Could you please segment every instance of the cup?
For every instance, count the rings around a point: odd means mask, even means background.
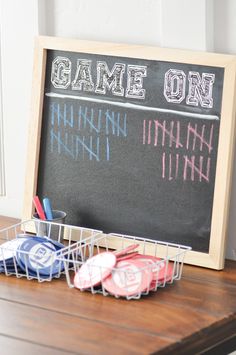
[[[61,224],[65,224],[65,220],[67,215],[64,211],[54,210],[52,210],[53,219],[51,220],[41,220],[36,212],[33,214],[33,218],[35,221],[36,234],[41,237],[45,237],[45,236],[54,240],[56,240],[59,242],[63,242],[64,228]]]

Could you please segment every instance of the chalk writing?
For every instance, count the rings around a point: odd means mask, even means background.
[[[127,137],[127,113],[123,114],[110,110],[95,109],[87,106],[79,105],[79,106],[67,103],[61,104],[62,103],[53,102],[50,106],[50,120],[51,124],[50,137],[51,153],[63,154],[75,160],[84,159],[100,161],[103,160],[109,161],[111,157],[110,154],[110,137],[114,136],[120,139]]]
[[[77,69],[74,80],[72,82],[72,90],[79,90],[90,91],[94,91],[94,83],[92,82],[91,69],[91,60],[86,60],[78,59],[77,62]]]
[[[207,148],[210,154],[213,148],[212,146],[212,142],[214,126],[213,123],[210,128],[209,137],[207,142],[207,139],[205,137],[206,132],[205,131],[205,124],[201,125],[199,132],[198,129],[199,125],[197,123],[194,125],[194,129],[193,127],[189,121],[187,135],[186,148],[189,149],[190,149],[190,144],[191,134],[192,136],[192,150],[195,150],[196,144],[196,142],[197,138],[200,142],[200,151],[202,151],[204,144]]]
[[[165,178],[170,181],[174,179],[176,180],[178,178],[179,172],[179,155],[178,153],[172,154],[173,153],[166,154],[168,153],[164,152],[162,154],[162,178],[165,179]]]
[[[58,130],[56,131],[52,129],[50,131],[50,137],[51,153],[56,152],[59,154],[65,153],[64,154],[71,157],[75,160],[78,160],[81,156],[84,161],[87,155],[90,161],[94,159],[98,161],[100,160],[100,153],[99,144],[100,140],[99,137],[95,137],[95,138],[91,136],[87,137],[83,136],[81,137],[78,135],[67,133],[62,132],[64,131]]]
[[[195,156],[191,156],[190,160],[185,154],[184,157],[184,162],[183,179],[186,180],[187,180],[188,176],[187,174],[189,168],[191,173],[190,175],[190,178],[193,182],[197,177],[200,182],[203,180],[201,179],[203,179],[208,182],[209,182],[210,164],[211,159],[209,157],[207,158],[202,157],[204,156],[200,156],[199,159],[198,163],[195,163],[196,159],[196,157]],[[207,160],[205,171],[205,173],[203,173],[203,165],[204,159]]]
[[[210,171],[211,157],[205,157],[201,156],[197,157],[193,155],[189,157],[186,155],[181,156],[177,153],[175,154],[163,152],[162,155],[162,178],[170,181],[175,179],[181,178],[185,181],[189,180],[202,182],[203,181],[209,182],[210,175]]]
[[[152,144],[156,147],[160,142],[161,146],[165,146],[166,142],[171,148],[173,143],[174,143],[176,148],[183,147],[183,145],[180,141],[180,122],[178,121],[171,121],[169,122],[165,120],[162,121],[158,120],[149,120],[147,125],[146,121],[148,120],[143,121],[143,144]],[[160,135],[161,133],[161,137],[160,139]],[[147,140],[146,138],[147,135]]]
[[[180,125],[180,121],[152,120],[148,120],[144,119],[143,124],[142,141],[144,145],[147,144],[157,146],[159,145],[163,147],[166,146],[170,147],[181,148],[185,145],[187,150],[195,150],[197,141],[199,142],[198,147],[199,150],[202,151],[204,145],[210,154],[213,148],[212,143],[213,138],[214,124],[212,124],[208,127],[204,124],[194,124],[194,126],[189,122],[187,126],[187,133],[185,133],[186,129],[186,125]],[[180,141],[180,135],[187,138],[183,142]]]
[[[93,109],[93,108],[81,105],[74,107],[73,105],[65,104],[52,103],[50,106],[51,116],[51,123],[54,127],[55,125],[59,126],[62,125],[65,127],[69,126],[76,130],[85,130],[89,129],[91,133],[92,132],[101,133],[104,129],[107,135],[111,134],[113,135],[127,137],[127,115],[126,113],[122,115],[120,112],[116,112],[111,110],[104,111],[100,109]]]
[[[202,107],[208,108],[212,108],[213,106],[213,101],[212,94],[213,86],[215,79],[215,74],[205,73],[202,74],[202,80],[199,73],[198,72],[190,71],[188,75],[189,85],[189,91],[188,95],[186,99],[186,103],[189,105],[198,106],[199,102]]]
[[[203,182],[209,182],[210,176],[211,158],[210,156],[213,150],[213,140],[214,124],[206,124],[186,122],[162,120],[156,119],[150,120],[144,119],[142,127],[142,145],[152,145],[152,146],[160,149],[162,167],[161,174],[162,178],[169,181],[179,179]],[[204,146],[209,156],[203,156],[202,153]],[[189,156],[186,154],[186,150],[195,153]]]
[[[59,56],[53,60],[52,64],[51,77],[51,81],[53,84],[54,88],[66,89],[69,87],[71,79],[71,62],[68,58]]]
[[[73,91],[82,91],[102,95],[106,95],[108,91],[115,96],[144,100],[146,96],[146,88],[144,88],[144,78],[148,77],[148,67],[145,65],[139,65],[127,64],[120,62],[116,62],[109,68],[107,61],[93,61],[88,58],[78,58],[76,62],[75,74],[73,80],[71,79],[72,67],[72,62],[68,57],[58,56],[53,59],[51,67],[51,82],[54,88],[59,89],[70,89]],[[164,73],[163,94],[168,103],[176,104],[180,104],[186,97],[186,105],[195,106],[200,106],[207,109],[213,108],[213,87],[215,80],[215,74],[209,73],[200,73],[197,71],[190,71],[186,74],[182,69],[170,68]],[[186,96],[186,82],[188,82],[188,95]],[[124,78],[126,73],[126,81]]]
[[[213,86],[215,79],[215,74],[207,73],[203,73],[201,79],[199,72],[193,71],[188,72],[189,89],[188,94],[186,100],[186,104],[189,105],[197,106],[199,105],[204,108],[213,108],[213,100],[212,96],[213,92]],[[179,104],[185,99],[186,75],[184,71],[175,69],[170,69],[165,73],[164,82],[164,89],[163,93],[165,98],[167,102]]]
[[[185,97],[186,76],[183,70],[170,69],[165,73],[164,88],[164,95],[167,101],[170,102],[174,103],[178,103],[182,102]]]
[[[96,61],[96,77],[93,79],[92,72],[92,61],[89,59],[77,59],[77,64],[75,76],[71,83],[71,76],[72,64],[69,58],[58,56],[52,61],[51,74],[51,82],[54,88],[65,89],[69,88],[71,86],[72,90],[76,90],[89,92],[93,92],[97,94],[105,95],[109,91],[116,96],[123,96],[135,99],[144,99],[146,91],[143,87],[143,80],[147,75],[147,67],[139,65],[127,65],[127,85],[126,90],[123,86],[123,78],[127,64],[121,63],[115,63],[110,70],[106,61]]]

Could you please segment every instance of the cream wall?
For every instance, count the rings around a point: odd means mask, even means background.
[[[30,117],[30,100],[32,76],[33,50],[33,37],[38,34],[95,40],[120,42],[169,47],[223,52],[236,54],[236,0],[121,0],[117,1],[105,0],[0,0],[1,48],[2,80],[2,115],[4,146],[6,189],[6,196],[0,198],[0,214],[21,217],[24,188],[27,131],[28,121]],[[236,259],[236,230],[235,226],[236,214],[236,163],[235,161],[234,178],[229,225],[229,238],[227,256]],[[20,76],[16,81],[16,70]],[[19,53],[16,59],[15,53]]]
[[[160,44],[161,36],[161,0],[121,0],[117,1],[107,0],[44,0],[40,2],[41,33],[48,35],[95,40],[145,44],[154,45]]]
[[[6,196],[0,196],[0,214],[19,217],[21,214],[24,189],[27,132],[28,122],[30,115],[29,111],[32,80],[33,49],[34,37],[38,32],[38,14],[37,7],[38,5],[36,0],[0,0],[0,7],[1,43],[1,69],[2,77],[1,88],[2,114],[3,138],[4,147],[0,146],[0,150],[4,150],[5,180]]]

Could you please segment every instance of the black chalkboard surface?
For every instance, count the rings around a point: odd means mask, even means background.
[[[42,120],[36,193],[42,198],[47,195],[51,200],[53,207],[67,212],[67,223],[103,230],[107,233],[112,232],[121,233],[188,245],[196,252],[210,254],[210,244],[212,229],[212,217],[215,194],[216,171],[219,148],[219,139],[222,121],[222,103],[225,80],[225,65],[213,65],[185,60],[170,61],[169,56],[165,60],[143,58],[143,55],[101,54],[89,51],[61,50],[49,47],[46,52],[46,56],[42,112]]]

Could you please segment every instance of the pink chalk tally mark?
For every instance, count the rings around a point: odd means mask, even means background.
[[[162,177],[164,180],[167,176],[169,181],[174,180],[172,179],[177,179],[178,175],[179,167],[179,154],[175,154],[169,153],[167,158],[165,151],[162,154]],[[166,157],[168,160],[168,165],[167,167],[166,161]],[[173,177],[173,171],[175,175]]]
[[[186,147],[187,151],[189,148],[189,142],[190,132],[189,134],[190,130],[190,121],[188,124],[187,134]]]
[[[180,148],[178,147],[183,145],[180,144],[180,123],[181,122],[177,121],[177,125],[176,140],[176,148]]]
[[[195,150],[196,142],[196,134],[194,134],[193,143],[192,148],[193,152]],[[197,132],[197,124],[195,124],[195,126],[194,131]],[[201,138],[200,139],[201,141]]]
[[[209,152],[210,154],[213,148],[212,146],[212,142],[213,134],[214,126],[212,123],[211,127],[210,136],[209,140],[211,149],[210,147]]]
[[[164,119],[163,124],[164,125],[160,125],[162,128],[162,146],[166,145],[165,144],[165,140],[166,126],[166,122]]]
[[[197,128],[197,124],[195,124],[195,128],[192,127],[190,123],[188,124],[187,139],[186,147],[188,150],[189,146],[189,142],[190,134],[194,135],[193,136],[193,141],[192,150],[196,149],[195,148],[196,141],[197,137],[200,141],[200,150],[202,150],[203,144],[208,148],[208,151],[210,154],[213,148],[212,145],[213,132],[214,126],[212,123],[210,131],[209,141],[207,142],[204,136],[205,134],[205,126],[203,130],[203,126],[201,134],[198,133]]]
[[[173,179],[172,175],[171,177],[172,169],[172,157],[170,152],[169,157],[169,181]]]
[[[165,152],[163,152],[162,157],[162,177],[164,180],[165,176]]]
[[[211,159],[212,158],[208,157],[207,162],[207,174],[206,175],[208,180],[207,181],[209,182],[210,169],[210,165]]]
[[[176,180],[178,176],[179,162],[179,154],[176,154],[176,158],[175,173],[175,178]]]
[[[205,126],[203,123],[202,128],[201,138],[200,147],[200,151],[202,151],[203,147],[203,143],[205,132]]]
[[[183,176],[183,180],[186,181],[187,177],[187,158],[188,157],[184,156],[184,163]]]
[[[145,145],[146,139],[146,121],[144,118],[143,123],[143,145]]]
[[[195,156],[192,156],[191,159],[191,180],[194,181],[194,172],[195,160]]]
[[[169,147],[172,147],[173,137],[173,133],[174,121],[171,121],[170,124],[170,134]]]
[[[165,146],[166,136],[169,137],[169,147],[171,147],[174,141],[175,143],[177,148],[182,147],[184,146],[180,143],[180,127],[178,123],[177,126],[176,138],[173,133],[174,123],[172,120],[170,124],[170,129],[169,131],[166,127],[166,120],[163,121],[162,124],[157,120],[154,120],[155,126],[155,132],[158,132],[159,127],[160,128],[162,132],[162,146]],[[156,142],[157,144],[157,140],[156,138]]]
[[[157,146],[158,140],[158,120],[153,121],[155,122],[155,129],[154,142],[154,146]]]
[[[201,173],[199,175],[199,180],[201,183],[202,179],[202,175],[203,163],[203,156],[200,156],[199,163],[199,169]]]
[[[151,128],[152,122],[153,121],[149,120],[148,125],[148,144],[151,144]]]
[[[206,174],[203,173],[203,165],[204,157],[202,156],[199,157],[199,169],[195,163],[195,156],[191,156],[190,160],[185,154],[184,156],[184,163],[183,176],[183,180],[186,181],[187,179],[187,168],[189,167],[191,170],[191,180],[194,181],[195,173],[197,173],[200,182],[201,182],[203,178],[205,181],[209,182],[210,168],[210,166],[211,158],[208,157],[207,159]]]

